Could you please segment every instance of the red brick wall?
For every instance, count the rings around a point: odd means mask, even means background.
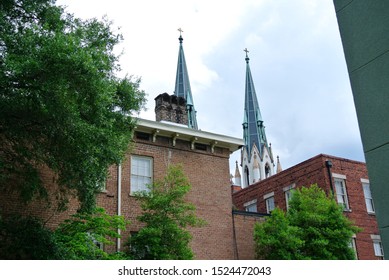
[[[294,166],[266,179],[261,181],[233,194],[233,204],[237,209],[244,210],[244,203],[252,200],[257,199],[257,204],[258,212],[262,213],[266,213],[266,205],[263,196],[274,191],[275,206],[285,210],[286,206],[285,194],[283,188],[293,184],[297,187],[308,186],[315,183],[329,194],[331,189],[330,182],[325,162],[327,160],[331,160],[332,164],[331,173],[346,175],[346,186],[351,212],[345,212],[345,215],[353,221],[357,226],[363,228],[362,232],[357,234],[356,239],[356,243],[359,259],[381,259],[374,255],[373,244],[370,235],[372,234],[379,235],[378,228],[375,216],[367,213],[362,186],[361,178],[368,179],[367,169],[365,163],[350,160],[326,155],[319,155]]]
[[[160,179],[166,174],[168,163],[175,164],[179,163],[183,165],[184,172],[193,187],[187,196],[188,201],[192,202],[196,207],[197,211],[197,215],[206,221],[207,225],[203,227],[191,229],[193,237],[191,245],[195,254],[196,259],[233,259],[232,242],[232,218],[231,214],[232,204],[229,186],[229,151],[226,149],[216,149],[213,155],[208,148],[206,151],[191,150],[189,142],[177,141],[176,146],[172,147],[171,143],[165,139],[158,137],[156,142],[148,141],[138,141],[133,148],[132,154],[147,156],[153,157],[154,179]],[[133,197],[129,196],[130,188],[130,154],[122,166],[122,214],[132,222],[129,230],[134,231],[138,230],[140,226],[135,217],[140,214],[140,208],[134,202]]]
[[[48,192],[48,199],[35,197],[31,202],[27,203],[22,202],[17,192],[8,189],[0,198],[0,206],[2,215],[14,214],[29,215],[41,218],[49,228],[53,229],[66,219],[77,211],[79,204],[77,200],[70,198],[66,212],[58,211],[57,205],[57,198],[61,193],[59,188],[55,183],[55,176],[49,168],[42,166],[40,169],[40,175]]]
[[[234,240],[234,259],[245,260],[251,260],[255,258],[255,250],[253,234],[254,232],[254,226],[256,223],[260,223],[264,221],[265,217],[247,215],[240,213],[234,213],[234,235],[235,233]]]

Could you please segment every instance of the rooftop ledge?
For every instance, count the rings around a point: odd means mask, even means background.
[[[175,143],[175,139],[185,140],[194,143],[199,143],[204,144],[211,145],[211,147],[217,147],[228,148],[231,153],[241,148],[244,144],[243,139],[228,136],[199,130],[192,129],[185,126],[179,125],[172,123],[164,122],[160,122],[137,118],[137,122],[135,130],[141,132],[150,133],[153,137],[155,142],[155,136],[162,136],[169,137],[173,138],[173,143]]]

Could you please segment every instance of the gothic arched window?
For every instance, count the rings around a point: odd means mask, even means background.
[[[266,163],[265,168],[265,178],[268,178],[271,174],[270,175],[271,172],[270,167],[268,163]]]
[[[246,164],[244,171],[245,184],[247,188],[250,184],[249,175],[249,170]]]

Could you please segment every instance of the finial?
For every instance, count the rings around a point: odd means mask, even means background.
[[[280,173],[282,170],[281,164],[279,158],[278,154],[277,156],[277,168],[276,173]]]
[[[180,28],[178,28],[179,33],[180,31],[180,35],[179,40],[181,44],[183,40],[183,39],[181,35],[182,35],[183,30]]]
[[[242,51],[246,52],[246,58],[245,59],[248,64],[249,59],[248,54],[249,50],[246,48]]]

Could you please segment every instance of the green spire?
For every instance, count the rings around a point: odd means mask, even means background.
[[[176,78],[175,89],[174,93],[176,96],[185,98],[187,103],[188,121],[188,127],[195,129],[198,129],[196,117],[196,111],[194,106],[192,94],[190,85],[188,72],[185,59],[184,52],[182,44],[183,40],[181,34],[183,31],[180,27],[178,30],[180,33],[179,42],[180,42],[177,67]]]
[[[253,144],[255,144],[259,151],[261,159],[263,155],[263,150],[264,146],[268,147],[265,131],[261,114],[257,98],[253,81],[249,64],[248,52],[247,47],[244,51],[246,52],[246,71],[245,94],[245,103],[244,112],[243,131],[245,144],[249,155],[251,155]]]

